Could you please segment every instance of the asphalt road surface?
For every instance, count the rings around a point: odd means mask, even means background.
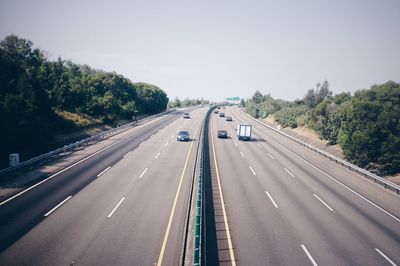
[[[180,113],[169,114],[139,131],[88,157],[21,195],[9,201],[0,203],[0,265],[152,265],[156,263],[166,265],[176,265],[180,263],[189,195],[196,152],[197,139],[206,111],[205,107],[191,112],[191,119],[183,119]],[[188,142],[176,142],[176,132],[181,129],[190,131],[192,140]]]
[[[318,155],[283,137],[249,118],[236,107],[220,110],[233,117],[233,121],[229,122],[216,114],[212,115],[210,137],[213,143],[226,214],[226,218],[229,225],[231,245],[228,256],[222,257],[221,264],[254,265],[400,265],[400,200],[399,196]],[[253,124],[253,141],[238,141],[235,132],[237,123]],[[231,137],[227,139],[217,139],[218,129],[227,129]]]
[[[213,193],[216,197],[216,223],[217,236],[224,236],[224,241],[218,242],[218,264],[226,265],[400,265],[400,196],[296,144],[254,121],[236,107],[221,109],[234,118],[231,123],[213,113],[210,122],[209,146],[211,170],[213,174]],[[184,119],[177,113],[170,114],[120,139],[112,145],[89,156],[15,198],[0,203],[0,265],[181,265],[184,231],[199,133],[207,108],[192,110],[190,119]],[[253,141],[237,141],[235,130],[238,123],[253,124]],[[176,142],[177,130],[190,130],[192,140],[188,142]],[[231,138],[217,139],[217,129],[226,129]]]

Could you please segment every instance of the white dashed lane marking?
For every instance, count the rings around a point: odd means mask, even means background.
[[[111,166],[108,167],[100,173],[96,176],[98,177],[101,176],[103,174],[111,168]]]
[[[265,191],[270,200],[273,204],[275,208],[278,208],[278,206],[268,191]]]
[[[146,168],[139,177],[140,178],[142,178],[145,174],[147,172],[148,168]]]
[[[108,216],[109,219],[114,213],[117,209],[122,203],[125,199],[125,197],[122,197],[120,201],[118,203],[110,213]]]
[[[56,206],[44,215],[46,217],[50,215],[52,213],[67,201],[71,198],[73,197],[71,196],[68,197],[61,202]]]

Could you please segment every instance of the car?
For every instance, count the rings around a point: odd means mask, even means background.
[[[225,115],[222,111],[220,114],[219,112],[219,117],[225,117]]]
[[[226,121],[232,121],[232,117],[231,116],[227,116],[226,119]]]
[[[215,110],[214,113],[217,114],[220,112],[217,110]]]
[[[188,119],[186,118],[190,118],[190,114],[188,113],[184,113],[183,116],[183,118]]]
[[[179,131],[177,135],[177,141],[189,141],[190,139],[190,133],[187,131]]]
[[[226,130],[218,130],[217,132],[218,138],[228,138],[228,134]]]

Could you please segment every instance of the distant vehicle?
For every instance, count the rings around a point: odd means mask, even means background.
[[[220,109],[222,107],[218,106],[217,109]]]
[[[190,133],[187,131],[179,131],[177,135],[177,141],[189,141],[190,139]]]
[[[226,119],[226,121],[232,121],[232,117],[231,116],[227,116]]]
[[[185,118],[190,118],[190,114],[188,113],[184,113],[183,116],[183,118],[187,119]]]
[[[228,134],[226,130],[218,130],[217,132],[218,138],[228,138]]]
[[[215,110],[214,113],[217,114],[220,112],[217,110]]]
[[[222,111],[220,114],[219,112],[219,117],[225,117],[225,115]]]
[[[247,141],[251,140],[252,129],[252,125],[246,124],[239,124],[237,127],[237,136],[239,140],[247,140]]]

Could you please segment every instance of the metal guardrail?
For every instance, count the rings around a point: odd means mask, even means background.
[[[203,228],[204,224],[202,224],[203,216],[203,200],[205,196],[203,192],[204,192],[204,180],[206,165],[206,160],[205,151],[209,151],[205,148],[207,144],[208,132],[208,125],[210,116],[214,109],[215,108],[210,108],[207,113],[204,121],[203,128],[201,146],[199,162],[199,172],[197,184],[196,208],[195,217],[194,235],[193,264],[195,266],[202,265],[202,253],[204,249],[202,246],[202,240]]]
[[[134,121],[123,125],[113,129],[100,133],[90,137],[65,146],[49,152],[20,163],[16,166],[10,167],[0,170],[0,176],[13,171],[34,163],[44,160],[57,155],[61,156],[69,151],[72,151],[84,146],[87,146],[93,144],[110,137],[122,132],[136,125],[137,121]],[[146,117],[140,120],[146,120],[169,113],[174,110],[170,110],[165,112]]]
[[[240,112],[264,126],[299,144],[337,163],[357,173],[362,175],[367,178],[369,178],[375,182],[382,184],[386,188],[390,189],[394,191],[398,194],[400,193],[400,186],[389,181],[366,170],[346,161],[335,156],[327,152],[315,147],[296,138],[292,136],[260,121],[252,117],[240,109]]]
[[[202,222],[202,209],[203,187],[204,165],[204,150],[202,146],[201,150],[200,161],[199,173],[197,185],[196,208],[195,217],[194,238],[193,261],[193,265],[195,266],[200,265],[201,261],[201,243],[202,225],[201,220]]]

